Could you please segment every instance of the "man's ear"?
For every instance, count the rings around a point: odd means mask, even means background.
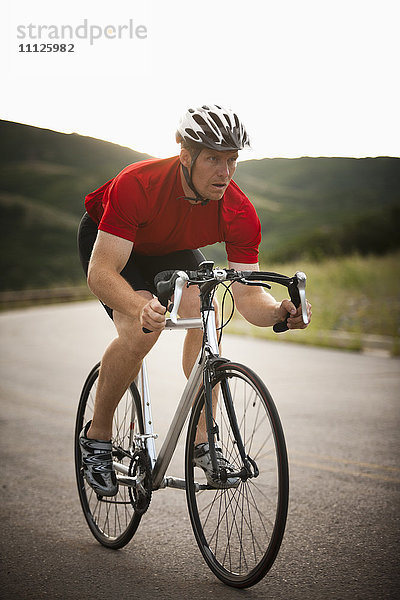
[[[191,165],[191,156],[190,152],[186,148],[182,148],[180,154],[180,160],[181,164],[185,166],[189,169]]]

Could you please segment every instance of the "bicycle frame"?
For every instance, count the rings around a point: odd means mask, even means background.
[[[201,318],[178,319],[178,309],[183,290],[189,279],[185,271],[176,271],[178,276],[175,282],[174,307],[166,324],[166,329],[184,329],[199,328],[203,329],[203,341],[201,349],[183,392],[165,440],[157,457],[154,440],[158,436],[154,434],[151,410],[151,404],[145,360],[136,382],[142,400],[142,414],[144,418],[144,434],[131,434],[130,445],[132,449],[137,444],[147,448],[152,469],[153,490],[168,486],[185,490],[186,482],[182,479],[165,476],[179,438],[199,389],[203,384],[205,391],[205,413],[210,455],[214,473],[218,472],[214,434],[218,434],[218,428],[213,427],[212,380],[211,370],[213,360],[219,359],[219,353],[214,310],[211,299],[211,293],[215,286],[209,279],[200,284],[201,310]],[[225,381],[223,388],[224,399],[231,425],[243,464],[242,470],[235,474],[243,479],[259,476],[256,463],[245,452],[241,438],[229,389]],[[308,323],[305,295],[305,284],[306,276],[300,271],[292,279],[275,273],[267,273],[269,281],[280,283],[288,287],[291,299],[297,306],[301,304],[304,323]],[[117,476],[121,484],[135,486],[137,482],[135,477],[130,477],[129,469],[124,465],[114,461],[115,472],[123,474]],[[226,272],[217,268],[215,281],[224,281]],[[273,325],[276,332],[286,330],[288,325],[284,322]],[[250,285],[260,285],[244,278],[243,283]],[[205,262],[206,269],[214,264]],[[256,273],[257,277],[263,273]]]
[[[165,487],[171,487],[185,490],[185,480],[173,477],[164,477],[167,470],[190,411],[195,397],[203,382],[203,373],[210,356],[219,357],[219,351],[216,330],[214,309],[203,310],[203,318],[179,319],[175,322],[167,318],[166,329],[172,330],[181,329],[203,328],[203,321],[205,325],[205,344],[203,344],[185,387],[165,439],[157,456],[154,439],[158,436],[154,434],[151,407],[151,403],[146,364],[144,359],[141,370],[135,382],[141,396],[144,425],[144,435],[135,436],[146,443],[153,470],[153,490]],[[131,485],[135,483],[135,478],[127,477],[128,473],[126,467],[114,461],[115,472],[123,473],[123,477],[117,476],[121,484]]]

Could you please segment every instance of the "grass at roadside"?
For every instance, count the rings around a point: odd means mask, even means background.
[[[249,325],[236,313],[229,330],[267,338],[317,345],[335,346],[358,350],[362,348],[367,338],[371,341],[371,336],[381,336],[393,355],[399,354],[400,312],[400,252],[381,257],[374,256],[368,257],[353,256],[326,260],[319,263],[310,263],[306,262],[268,265],[262,265],[262,269],[290,275],[299,270],[303,270],[307,275],[307,296],[312,305],[313,314],[311,326],[305,331],[296,331],[278,335],[274,334],[270,328],[264,329]],[[274,285],[271,291],[275,298],[280,300],[286,297],[286,290],[280,286]]]

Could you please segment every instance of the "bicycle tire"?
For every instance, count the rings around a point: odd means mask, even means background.
[[[283,430],[276,407],[268,390],[261,380],[253,371],[238,363],[226,362],[216,367],[212,385],[214,389],[217,384],[218,401],[214,417],[219,429],[219,443],[225,456],[238,471],[242,464],[227,413],[224,397],[228,392],[224,391],[226,384],[230,391],[245,452],[256,461],[260,475],[240,482],[238,487],[227,489],[203,489],[195,492],[195,483],[207,484],[204,473],[193,466],[193,454],[198,423],[204,403],[204,388],[200,389],[193,407],[188,427],[186,446],[186,490],[188,507],[192,526],[197,543],[206,562],[215,575],[226,584],[238,588],[250,587],[260,581],[272,567],[280,548],[286,524],[289,493],[289,473],[286,447]]]
[[[92,488],[86,482],[81,464],[81,453],[79,443],[79,436],[83,427],[92,417],[96,389],[100,366],[99,362],[90,372],[83,387],[77,411],[75,431],[75,470],[79,496],[83,512],[91,532],[99,543],[109,548],[118,549],[126,545],[134,535],[139,525],[142,515],[136,513],[132,504],[132,497],[128,487],[120,485],[116,496],[109,498],[100,498]],[[128,451],[130,431],[133,430],[138,433],[143,433],[143,423],[140,396],[134,382],[122,398],[114,414],[112,439],[113,445],[113,458],[129,466],[130,457],[121,455],[120,447]]]

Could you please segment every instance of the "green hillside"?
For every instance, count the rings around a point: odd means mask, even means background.
[[[76,134],[64,134],[20,124],[0,120],[0,198],[1,220],[0,230],[1,272],[1,290],[11,290],[83,283],[83,276],[76,249],[76,234],[79,221],[84,209],[84,196],[111,178],[128,164],[150,157],[117,145]]]
[[[76,251],[76,230],[83,208],[84,196],[120,171],[125,165],[149,157],[120,146],[75,134],[65,134],[0,120],[0,161],[1,253],[2,291],[82,283],[83,279]],[[302,158],[298,159],[270,159],[246,161],[239,164],[235,179],[254,203],[261,219],[263,231],[262,256],[265,261],[290,259],[301,254],[312,257],[357,251],[383,253],[399,246],[398,226],[400,199],[400,159],[392,158],[362,159]],[[218,245],[206,253],[220,262],[225,260],[223,245]]]
[[[366,248],[373,253],[380,253],[391,249],[393,240],[399,246],[398,234],[400,199],[400,158],[381,157],[360,159],[334,158],[265,159],[240,163],[235,179],[251,198],[256,207],[262,223],[263,231],[262,254],[266,260],[284,260],[304,255],[314,258],[320,253],[329,255],[334,249],[336,254],[358,251],[364,253]],[[373,239],[357,240],[357,244],[351,244],[355,234],[367,234],[371,227],[375,229],[378,225],[382,232],[381,239],[375,243]]]

